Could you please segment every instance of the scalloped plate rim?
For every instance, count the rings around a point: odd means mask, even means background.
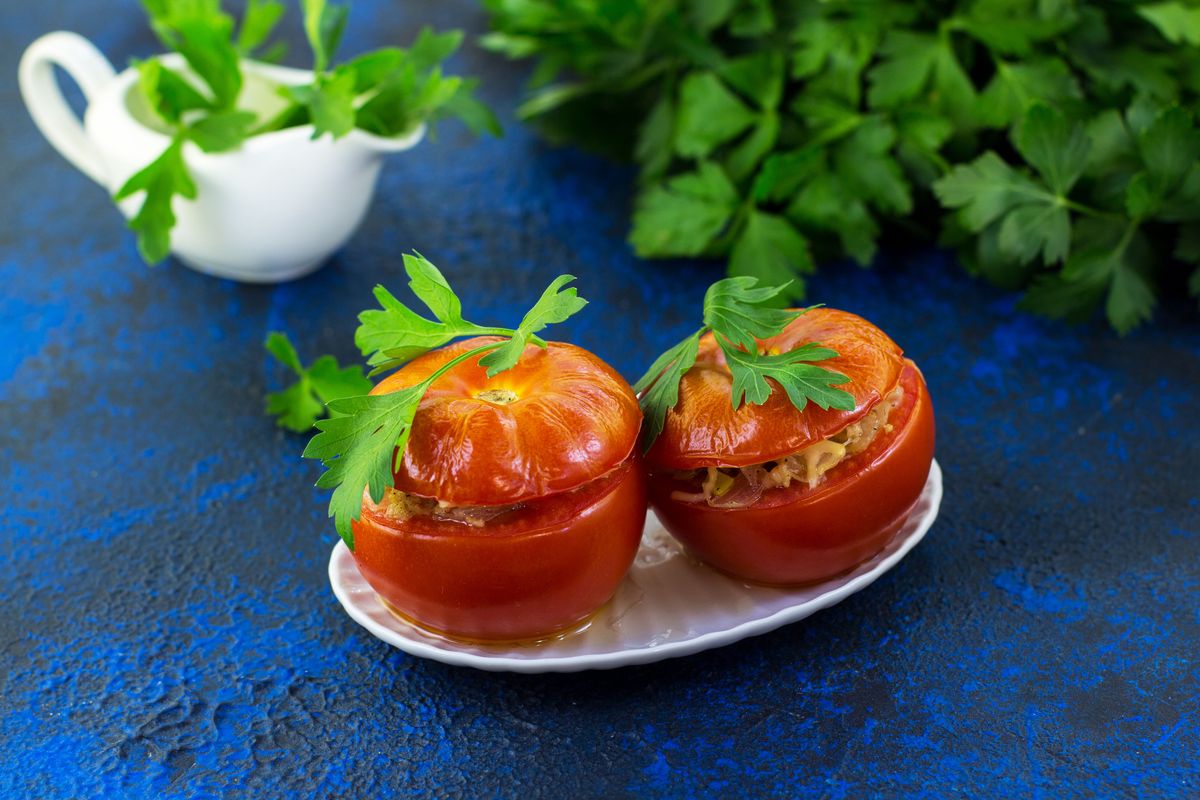
[[[814,597],[780,609],[764,616],[749,619],[727,628],[705,632],[691,638],[605,652],[522,658],[462,651],[439,646],[436,641],[409,638],[399,630],[379,624],[350,594],[350,589],[339,576],[343,561],[353,562],[353,556],[341,540],[334,545],[329,564],[329,576],[333,592],[349,616],[378,639],[411,655],[434,660],[447,664],[486,670],[524,673],[571,672],[645,664],[676,657],[681,657],[732,644],[743,639],[768,633],[790,623],[799,621],[864,589],[896,565],[922,540],[937,517],[943,493],[942,472],[936,458],[932,463],[925,491],[930,491],[929,507],[916,528],[894,550],[862,572],[832,579],[827,582],[829,589]],[[710,570],[713,580],[729,581],[734,579]],[[824,584],[804,587],[809,592]],[[862,569],[869,561],[855,569]]]

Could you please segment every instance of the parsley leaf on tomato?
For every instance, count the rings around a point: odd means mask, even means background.
[[[352,521],[360,517],[364,488],[374,502],[379,502],[402,458],[421,399],[435,380],[458,364],[473,359],[493,376],[516,365],[529,341],[544,347],[546,343],[535,335],[549,325],[565,321],[588,304],[573,287],[565,287],[575,278],[565,274],[553,280],[516,328],[483,327],[463,319],[461,302],[439,270],[421,255],[404,257],[410,288],[436,318],[432,321],[412,311],[383,287],[376,287],[375,295],[383,308],[362,312],[355,341],[376,371],[399,365],[423,353],[461,337],[485,334],[505,337],[501,341],[484,344],[457,355],[418,384],[388,394],[348,396],[328,402],[329,418],[315,422],[318,431],[304,451],[304,457],[320,459],[326,469],[316,486],[333,490],[329,510],[341,538],[353,549]],[[297,362],[281,348],[284,358]]]

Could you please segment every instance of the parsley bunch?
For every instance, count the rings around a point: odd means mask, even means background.
[[[494,23],[483,44],[515,58],[537,58],[529,97],[519,111],[551,136],[634,158],[641,170],[630,242],[643,258],[702,256],[728,259],[729,273],[791,286],[777,299],[790,302],[804,295],[803,277],[815,271],[813,253],[871,263],[888,222],[958,247],[967,269],[1006,287],[1025,289],[1024,307],[1052,317],[1087,318],[1101,305],[1115,329],[1124,332],[1149,319],[1162,288],[1185,284],[1200,297],[1200,137],[1194,116],[1200,92],[1200,7],[1192,0],[1117,3],[1076,0],[824,0],[613,0],[484,0]]]
[[[286,106],[266,121],[237,105],[243,84],[242,59],[257,56],[270,61],[281,56],[283,47],[266,44],[285,9],[280,0],[249,0],[239,26],[221,7],[220,0],[142,0],[152,27],[163,45],[183,56],[189,72],[172,71],[158,58],[137,62],[139,94],[160,125],[172,135],[171,144],[153,161],[131,177],[113,196],[118,201],[143,192],[142,206],[128,225],[137,233],[139,250],[147,263],[159,263],[169,253],[170,233],[176,221],[172,208],[173,197],[196,198],[197,190],[183,158],[184,143],[193,143],[206,153],[235,151],[247,138],[280,129],[312,124],[315,138],[328,134],[338,139],[357,127],[382,137],[403,136],[422,124],[452,114],[476,132],[500,133],[495,117],[473,96],[477,81],[442,75],[441,64],[456,51],[463,37],[459,30],[439,34],[423,29],[410,49],[384,48],[332,66],[347,18],[349,7],[321,0],[301,0],[305,32],[313,54],[315,79],[311,85],[278,87]]]
[[[739,276],[715,282],[706,292],[703,305],[703,327],[659,356],[635,385],[646,422],[643,446],[647,451],[662,430],[667,412],[677,404],[680,379],[696,362],[700,337],[711,331],[726,360],[732,376],[731,401],[736,410],[746,401],[760,406],[770,398],[773,388],[768,378],[780,386],[797,409],[803,410],[809,401],[824,409],[853,410],[856,401],[849,392],[834,387],[849,382],[848,376],[811,364],[838,356],[836,352],[817,343],[806,343],[787,352],[772,354],[760,352],[757,340],[775,336],[809,309],[786,310],[765,305],[786,294],[788,286],[759,287],[757,277]]]
[[[435,318],[431,320],[409,309],[380,285],[374,290],[382,308],[363,312],[354,339],[376,373],[399,366],[420,355],[462,337],[488,335],[505,337],[502,341],[475,347],[453,358],[420,383],[389,394],[349,396],[328,401],[329,418],[315,422],[319,431],[304,450],[303,457],[320,459],[327,469],[317,483],[318,488],[334,489],[328,510],[342,539],[353,549],[352,521],[360,517],[364,486],[375,503],[380,501],[402,459],[420,401],[430,386],[442,375],[461,362],[476,359],[490,377],[515,367],[529,342],[544,348],[547,342],[535,335],[546,327],[566,320],[588,304],[566,285],[575,279],[566,274],[554,279],[515,329],[483,326],[464,320],[460,301],[440,271],[422,256],[403,256],[411,292],[422,301]]]

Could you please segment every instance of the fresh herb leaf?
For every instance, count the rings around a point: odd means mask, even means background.
[[[355,75],[347,70],[321,76],[311,85],[288,87],[287,92],[292,101],[306,109],[314,129],[312,138],[316,139],[327,133],[337,139],[347,134],[356,127],[355,90]]]
[[[485,328],[463,320],[460,301],[439,270],[420,255],[404,259],[413,292],[427,305],[438,321],[427,320],[408,309],[380,286],[375,293],[384,308],[361,313],[356,343],[378,363],[393,365],[459,337],[484,333],[507,337],[505,341],[490,343],[469,350],[453,358],[420,383],[389,394],[347,397],[329,402],[330,418],[315,423],[319,431],[305,448],[304,457],[320,459],[327,469],[316,486],[334,490],[328,510],[342,539],[353,550],[352,522],[360,517],[364,487],[374,502],[380,502],[403,458],[414,419],[425,391],[442,375],[460,363],[471,359],[488,368],[489,377],[515,366],[529,341],[544,346],[545,342],[533,335],[548,325],[564,321],[587,305],[574,288],[563,288],[574,278],[564,275],[553,280],[516,329]],[[294,355],[283,354],[294,362]]]
[[[183,158],[182,142],[191,142],[207,153],[235,151],[250,136],[311,124],[314,139],[326,134],[341,138],[356,127],[380,136],[400,136],[447,116],[460,118],[474,132],[500,133],[495,116],[474,96],[477,82],[443,74],[439,64],[453,53],[462,40],[462,33],[422,30],[410,49],[390,48],[366,54],[334,68],[332,59],[345,27],[348,6],[318,0],[302,0],[305,30],[313,50],[316,75],[309,85],[280,87],[279,92],[291,102],[270,119],[260,120],[250,111],[236,108],[243,82],[240,60],[266,45],[285,8],[279,0],[249,0],[236,32],[233,18],[221,10],[220,0],[142,0],[154,31],[163,43],[183,56],[189,71],[171,71],[157,58],[137,63],[139,93],[172,139],[172,145],[117,192],[120,199],[145,191],[144,205],[129,225],[138,233],[139,249],[150,264],[159,261],[169,253],[171,230],[175,223],[170,200],[176,195],[195,198],[195,187]],[[270,47],[266,57],[278,55],[279,47]]]
[[[634,385],[634,390],[641,396],[640,401],[645,417],[644,447],[648,449],[664,428],[666,413],[677,404],[681,377],[695,364],[702,329],[661,354]]]
[[[674,177],[664,184],[647,188],[639,198],[630,239],[639,256],[686,256],[700,254],[726,226],[737,207],[738,198],[736,190],[719,165],[703,161],[695,171]]]
[[[158,58],[134,62],[139,74],[138,86],[149,105],[161,120],[171,126],[180,125],[185,112],[212,108],[212,103],[179,74],[163,66]]]
[[[1156,27],[1161,34],[1170,42],[1176,44],[1185,42],[1193,46],[1200,46],[1200,7],[1182,2],[1172,1],[1137,6],[1137,13]]]
[[[185,128],[188,138],[206,152],[215,153],[236,149],[247,138],[250,129],[256,121],[256,116],[253,112],[228,110],[207,114]]]
[[[349,12],[348,6],[331,3],[326,0],[302,0],[305,33],[314,56],[314,70],[318,73],[324,72],[330,65],[343,35]]]
[[[412,311],[382,286],[375,286],[374,294],[382,310],[366,310],[359,315],[360,324],[355,333],[355,342],[375,374],[399,366],[415,357],[461,337],[493,334],[511,335],[511,331],[477,325],[463,320],[460,302],[441,272],[423,256],[404,254],[404,268],[410,278],[409,287],[434,315],[436,321],[429,320]]]
[[[791,279],[798,295],[811,265],[806,250],[870,264],[881,232],[892,226],[933,241],[940,223],[942,241],[955,243],[967,269],[1009,288],[1029,290],[1038,313],[1072,318],[1099,293],[1114,328],[1145,320],[1159,274],[1170,268],[1170,246],[1200,219],[1200,184],[1194,111],[1200,101],[1200,14],[1192,0],[1163,0],[1131,4],[1052,0],[966,0],[929,4],[833,1],[792,6],[759,0],[596,4],[486,0],[493,27],[485,42],[510,57],[537,59],[522,115],[551,137],[634,158],[639,167],[630,242],[641,258],[700,256],[726,259],[730,274],[756,275],[773,284]],[[1076,250],[1090,243],[1077,231],[1094,222],[1118,235],[1134,222],[1156,246],[1137,256],[1135,278],[1111,271],[1094,286],[1065,286],[1056,281]],[[933,200],[954,213],[941,217]]]
[[[284,4],[278,0],[248,0],[239,28],[236,44],[238,51],[244,55],[249,55],[264,45],[281,19],[285,9]]]
[[[805,343],[785,353],[771,354],[759,352],[759,340],[776,336],[808,309],[788,310],[773,307],[771,303],[786,295],[788,287],[760,285],[757,277],[741,276],[720,280],[710,286],[705,295],[702,328],[658,357],[634,386],[646,420],[642,445],[648,450],[663,429],[668,411],[677,404],[680,379],[696,362],[700,337],[711,331],[724,354],[732,375],[731,402],[736,410],[746,401],[761,405],[768,400],[774,388],[768,378],[782,388],[797,409],[803,410],[810,400],[822,408],[854,409],[856,402],[850,393],[835,387],[850,380],[844,375],[812,364],[835,357],[837,353],[816,343]]]
[[[234,24],[232,18],[221,10],[219,2],[200,0],[142,0],[151,18],[151,25],[164,45],[182,55],[191,69],[207,86],[212,93],[215,107],[222,109],[232,108],[241,90],[242,82],[238,51],[232,37]]]
[[[758,279],[765,285],[773,284],[787,287],[780,295],[780,303],[800,299],[805,295],[802,274],[811,274],[815,269],[807,241],[786,218],[755,210],[751,212],[731,254],[730,273],[735,276],[750,276]]]
[[[175,196],[191,199],[196,198],[196,187],[187,170],[182,157],[183,138],[177,136],[155,160],[127,180],[113,196],[117,202],[144,192],[144,198],[139,211],[129,222],[129,228],[137,233],[137,246],[144,260],[149,264],[157,264],[168,255],[170,248],[169,232],[176,221],[171,204]]]
[[[315,424],[319,431],[304,449],[303,457],[320,459],[326,468],[315,486],[333,490],[329,506],[329,515],[334,518],[337,532],[352,550],[354,542],[351,524],[360,517],[364,487],[374,502],[382,500],[384,490],[393,481],[393,460],[404,452],[418,406],[431,380],[392,393],[345,398],[331,403],[329,408],[337,414]]]
[[[757,348],[757,340],[771,337],[779,333],[802,313],[773,307],[773,300],[787,296],[788,285],[759,285],[759,280],[753,277],[733,277],[714,282],[706,292],[703,305],[705,326],[736,345],[749,351]]]
[[[699,158],[707,156],[714,148],[738,135],[755,122],[756,115],[712,73],[698,73],[687,76],[680,89],[675,131],[675,149],[681,156]]]
[[[266,412],[277,418],[277,424],[300,434],[311,429],[315,421],[325,413],[327,404],[334,400],[368,393],[373,385],[363,374],[361,367],[353,366],[342,368],[332,356],[325,355],[319,358],[308,368],[303,367],[295,348],[283,332],[270,332],[263,346],[282,364],[290,369],[298,380],[281,391],[267,394]]]
[[[1036,169],[1059,198],[1066,198],[1087,166],[1090,143],[1081,124],[1072,124],[1059,112],[1041,103],[1036,103],[1028,110],[1014,139],[1014,145],[1027,162]]]
[[[738,408],[746,401],[760,405],[768,400],[773,390],[766,378],[771,379],[783,387],[793,405],[802,411],[810,400],[823,409],[852,410],[855,406],[854,397],[847,392],[833,387],[850,381],[845,375],[806,363],[836,357],[836,351],[807,344],[785,353],[766,355],[756,352],[748,352],[732,346],[722,338],[717,337],[733,378],[731,392],[734,409]]]
[[[479,363],[487,368],[489,378],[515,366],[521,355],[534,334],[551,324],[561,323],[581,310],[588,304],[585,299],[577,296],[576,287],[564,288],[566,284],[575,280],[574,276],[561,275],[548,286],[532,309],[526,314],[508,342],[498,349],[481,358]]]

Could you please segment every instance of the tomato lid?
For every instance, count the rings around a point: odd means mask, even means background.
[[[774,391],[764,405],[745,403],[735,412],[731,402],[732,377],[723,354],[711,332],[702,337],[696,363],[681,379],[678,404],[667,413],[663,431],[646,456],[654,466],[684,470],[715,466],[744,467],[784,457],[831,436],[861,418],[894,389],[900,378],[904,362],[902,350],[879,328],[853,313],[822,307],[805,312],[777,336],[760,341],[760,348],[785,353],[804,343],[817,342],[838,352],[839,356],[817,363],[823,367],[846,375],[851,381],[838,387],[851,393],[857,402],[853,411],[823,410],[810,401],[802,412],[794,407],[784,392],[772,382]]]
[[[425,394],[416,413],[404,458],[393,480],[397,490],[458,505],[501,505],[519,502],[573,489],[610,471],[627,459],[636,445],[641,419],[636,397],[626,380],[591,352],[570,344],[551,342],[545,348],[529,345],[516,366],[490,379],[474,358],[463,361],[438,378]],[[501,338],[477,336],[422,355],[379,383],[371,394],[389,393],[417,384],[459,354]]]

